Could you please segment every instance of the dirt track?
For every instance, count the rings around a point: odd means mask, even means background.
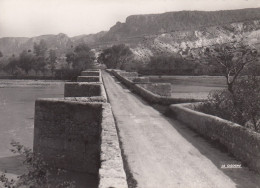
[[[192,187],[197,188],[203,187],[207,188],[212,187],[226,188],[235,187],[260,187],[260,176],[256,175],[245,167],[241,169],[221,169],[220,164],[224,161],[234,161],[235,159],[206,140],[180,123],[172,119],[165,117],[137,96],[123,86],[114,78],[107,73],[103,71],[103,79],[117,124],[119,130],[119,134],[122,145],[129,167],[134,179],[137,181],[137,187],[144,188],[173,188],[177,187],[190,188]]]

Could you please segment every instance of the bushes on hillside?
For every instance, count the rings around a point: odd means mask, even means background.
[[[13,54],[7,61],[3,67],[3,70],[8,73],[12,75],[19,76],[25,75],[28,76],[29,72],[33,70],[36,74],[36,75],[40,72],[44,74],[47,69],[47,65],[49,64],[47,53],[47,46],[44,40],[42,40],[38,43],[40,44],[34,43],[33,49],[33,53],[31,50],[23,50],[17,57]]]
[[[112,69],[124,69],[125,64],[129,62],[132,56],[132,52],[129,47],[124,44],[120,44],[118,45],[114,45],[111,47],[103,50],[103,52],[99,55],[98,60],[101,63],[105,64],[107,68]]]
[[[82,71],[86,69],[91,68],[93,67],[94,59],[94,54],[89,47],[84,43],[80,43],[82,44],[77,45],[72,52],[68,52],[66,55],[66,61],[70,64],[71,64],[73,69],[77,70]]]
[[[260,132],[260,79],[255,76],[247,76],[237,81],[233,88],[233,93],[227,90],[214,91],[210,93],[208,97],[208,101],[203,103],[203,104],[198,106],[196,110],[209,114],[217,116],[230,121],[234,122],[251,129],[257,132]]]
[[[177,55],[155,55],[150,58],[150,60],[146,65],[146,66],[142,68],[139,72],[145,74],[154,74],[159,75],[163,74],[176,75],[192,75],[197,74],[199,73],[198,69],[198,65],[194,62],[188,61],[183,59],[181,56]]]

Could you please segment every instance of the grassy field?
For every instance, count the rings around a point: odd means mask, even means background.
[[[221,76],[147,76],[149,77],[151,82],[162,83],[171,83],[172,85],[172,97],[181,98],[191,98],[202,99],[206,99],[210,91],[223,89],[226,87],[225,82],[225,78]]]

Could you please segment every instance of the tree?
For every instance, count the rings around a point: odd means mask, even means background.
[[[39,44],[35,43],[34,44],[33,49],[34,47],[34,53],[36,57],[34,62],[33,64],[33,68],[36,73],[36,74],[40,71],[44,73],[46,64],[46,60],[45,57],[47,50],[47,45],[45,41],[43,40],[41,40]]]
[[[24,70],[27,75],[28,73],[32,68],[33,62],[34,64],[34,59],[33,55],[29,53],[25,50],[20,54],[19,58],[19,62],[18,66],[23,70]]]
[[[36,56],[35,59],[34,63],[33,64],[32,69],[36,72],[36,76],[40,70],[43,74],[45,72],[46,60],[44,57],[40,56]]]
[[[245,76],[241,79],[237,80],[233,88],[234,93],[233,94],[226,89],[223,90],[211,91],[208,97],[208,100],[202,103],[201,105],[197,106],[197,110],[209,114],[214,115],[233,122],[237,123],[241,125],[249,128],[257,132],[260,132],[260,80],[256,76],[251,75]]]
[[[72,52],[68,52],[66,55],[66,60],[70,68],[70,64],[71,66],[74,60],[74,53]]]
[[[250,75],[245,78],[238,80],[234,87],[234,93],[235,91],[237,101],[239,101],[237,106],[239,105],[238,109],[242,111],[242,113],[237,113],[242,116],[245,121],[243,122],[247,123],[247,126],[257,132],[260,132],[260,80],[257,76],[253,75]]]
[[[232,121],[244,126],[249,123],[253,125],[252,127],[255,131],[259,131],[260,105],[259,100],[260,102],[260,90],[259,79],[255,76],[255,72],[249,69],[245,72],[248,76],[240,76],[242,71],[251,67],[248,65],[256,65],[257,60],[258,56],[257,50],[249,45],[245,45],[242,40],[241,42],[236,42],[224,44],[220,44],[210,47],[206,47],[201,55],[204,58],[219,69],[224,75],[226,79],[227,86],[227,90],[220,91],[216,91],[209,95],[209,101],[203,104],[201,108],[204,112],[212,114]]]
[[[224,75],[225,76],[228,89],[231,93],[234,93],[233,89],[233,85],[243,69],[248,65],[256,61],[257,59],[257,50],[252,47],[248,45],[245,45],[242,41],[240,42],[222,44],[218,44],[210,47],[206,47],[203,52],[201,56],[203,58],[204,58],[210,63],[218,67]]]
[[[43,58],[46,54],[47,50],[47,45],[45,41],[46,40],[41,39],[43,40],[40,40],[39,44],[35,43],[34,42],[33,50],[34,48],[34,53],[37,57],[39,56],[43,56]]]
[[[56,55],[56,51],[51,49],[49,52],[49,61],[50,69],[52,73],[52,75],[53,75],[55,68],[56,61],[57,57]]]
[[[114,45],[111,47],[104,50],[103,51],[100,55],[98,59],[99,61],[107,66],[107,68],[118,68],[122,69],[123,68],[125,63],[131,58],[132,52],[129,47],[124,44],[120,44],[118,45]]]
[[[174,55],[160,55],[158,56],[152,56],[149,63],[148,64],[147,68],[158,72],[165,73],[181,73],[182,70],[180,69],[185,69],[185,65],[186,65],[182,57]]]
[[[3,67],[4,71],[5,71],[13,75],[14,75],[16,70],[17,70],[18,64],[18,60],[15,56],[11,56],[13,57],[9,59],[9,63],[7,64]]]
[[[72,52],[68,52],[66,55],[66,61],[70,64],[72,64],[73,69],[76,69],[80,71],[90,68],[93,66],[94,54],[91,50],[87,45],[88,44],[82,43],[75,47],[74,51]]]

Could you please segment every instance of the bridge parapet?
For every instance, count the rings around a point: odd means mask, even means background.
[[[81,76],[100,76],[100,71],[82,71],[81,74]]]
[[[64,97],[87,97],[98,96],[106,100],[107,100],[106,93],[103,85],[102,82],[67,82],[65,83],[64,92]]]
[[[101,81],[100,76],[78,76],[77,78],[77,82],[100,82]]]
[[[121,74],[120,70],[109,70],[108,72],[112,73],[113,75],[125,85],[134,92],[141,96],[145,100],[152,103],[166,105],[174,104],[179,103],[195,102],[199,102],[203,100],[188,98],[175,98],[170,96],[169,94],[171,89],[169,84],[167,83],[162,83],[161,85],[157,83],[153,83],[149,82],[150,83],[144,84],[136,83],[131,80],[133,79],[129,77],[121,76],[124,74]],[[163,92],[163,88],[165,88],[168,90],[164,91]]]
[[[34,144],[34,151],[42,155],[46,162],[58,168],[69,170],[91,173],[99,177],[99,188],[119,187],[128,188],[125,174],[119,141],[111,108],[109,103],[107,103],[107,97],[105,89],[102,81],[101,70],[98,76],[78,76],[78,82],[65,83],[64,94],[64,98],[42,99],[37,99],[35,103]]]
[[[170,106],[171,111],[175,118],[184,123],[188,126],[196,131],[203,136],[213,140],[217,141],[226,147],[230,153],[247,165],[252,169],[260,173],[260,134],[237,124],[233,122],[225,120],[215,116],[206,114],[198,111],[194,110],[196,106],[201,103],[188,103],[186,104],[178,104]]]

